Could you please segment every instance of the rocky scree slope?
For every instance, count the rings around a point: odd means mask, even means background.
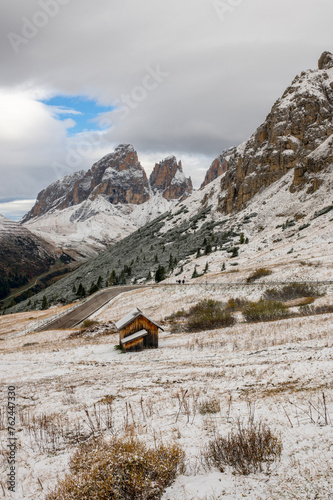
[[[149,180],[138,159],[137,153],[131,145],[125,144],[117,147],[114,152],[107,155],[93,165],[88,172],[80,171],[53,183],[38,195],[36,204],[22,220],[26,227],[67,251],[73,250],[78,258],[95,255],[109,246],[166,211],[180,199],[185,199],[193,190],[191,179],[184,176],[181,163],[173,156],[156,164]]]

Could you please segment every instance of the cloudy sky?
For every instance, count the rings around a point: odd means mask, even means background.
[[[333,2],[328,0],[176,0],[6,0],[1,3],[0,30],[1,34],[0,53],[0,213],[17,219],[29,209],[38,192],[56,179],[81,169],[86,169],[120,143],[133,143],[148,174],[155,162],[172,153],[182,160],[185,173],[192,176],[195,186],[200,184],[212,160],[226,148],[241,143],[249,137],[265,118],[274,102],[298,73],[305,69],[317,67],[317,60],[324,50],[333,50],[332,30]]]

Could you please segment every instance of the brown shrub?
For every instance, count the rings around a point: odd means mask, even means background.
[[[286,301],[304,297],[311,297],[316,298],[324,295],[324,292],[320,291],[318,287],[311,284],[303,283],[291,283],[280,288],[274,288],[266,290],[264,294],[264,299],[271,300]]]
[[[183,471],[184,463],[184,453],[178,446],[173,444],[160,446],[155,449],[148,449],[145,444],[133,438],[123,440],[115,438],[112,442],[108,443],[101,440],[91,442],[80,447],[70,461],[70,473],[60,482],[55,490],[47,495],[46,500],[80,500],[85,499],[90,500],[151,500],[160,499],[163,492],[175,479],[178,473]]]
[[[229,433],[227,437],[218,436],[211,440],[204,454],[207,465],[215,465],[222,473],[226,465],[231,466],[236,472],[246,475],[257,472],[262,472],[265,466],[266,472],[268,472],[270,465],[276,460],[280,458],[282,450],[282,444],[278,437],[273,435],[272,431],[266,426],[260,422],[257,424],[251,422],[245,426],[238,420],[237,429]]]
[[[231,312],[223,308],[222,304],[223,303],[209,299],[200,302],[190,309],[186,327],[187,331],[191,332],[208,330],[231,326],[235,323],[235,319]]]
[[[203,401],[199,404],[199,413],[203,415],[206,414],[212,414],[220,412],[220,402],[219,400],[215,398],[210,398],[212,399],[207,399]]]
[[[268,269],[264,268],[258,268],[260,269],[256,269],[247,279],[247,283],[250,283],[259,279],[263,277],[268,276],[272,274],[272,271]]]
[[[243,312],[246,321],[250,322],[267,321],[271,321],[288,317],[289,313],[287,307],[282,303],[277,301],[271,300],[261,300],[257,302],[250,302],[244,307]]]

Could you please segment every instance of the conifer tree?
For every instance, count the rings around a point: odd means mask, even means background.
[[[44,310],[49,308],[49,304],[46,296],[44,294],[42,301],[42,305],[41,309]]]
[[[160,265],[156,271],[155,276],[155,282],[159,282],[164,280],[166,276],[166,272],[164,266]]]
[[[91,295],[95,293],[99,290],[99,286],[98,288],[97,284],[92,283],[88,293],[90,294],[88,295]]]
[[[83,283],[80,283],[77,291],[77,296],[82,298],[86,296],[86,291],[83,285],[81,284]]]
[[[118,284],[118,278],[116,274],[115,270],[112,270],[110,274],[109,283],[110,286],[113,286]]]
[[[192,274],[192,277],[190,278],[195,278],[199,277],[199,275],[197,271],[197,267],[195,264],[194,270]]]
[[[205,248],[205,255],[209,255],[212,251],[212,247],[210,243],[207,243],[206,247]]]

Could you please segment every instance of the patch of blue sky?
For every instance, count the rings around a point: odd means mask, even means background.
[[[98,118],[114,109],[112,106],[105,106],[97,104],[95,101],[81,96],[56,96],[42,101],[42,102],[48,106],[52,107],[52,112],[61,120],[66,120],[70,118],[75,122],[74,126],[68,128],[68,135],[71,136],[87,131],[101,130],[102,128],[98,122]]]

